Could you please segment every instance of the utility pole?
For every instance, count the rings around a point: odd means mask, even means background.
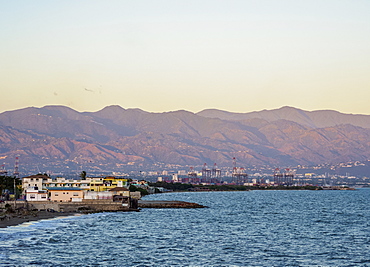
[[[16,209],[16,178],[14,175],[14,212]]]

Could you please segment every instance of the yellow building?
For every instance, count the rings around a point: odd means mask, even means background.
[[[124,178],[117,178],[109,176],[108,177],[102,178],[91,178],[90,185],[90,191],[97,191],[99,192],[103,191],[107,191],[113,188],[127,186],[127,184],[128,180]]]

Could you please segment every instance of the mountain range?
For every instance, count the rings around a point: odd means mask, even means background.
[[[169,164],[188,166],[216,163],[220,166],[231,166],[233,156],[237,159],[238,165],[249,166],[276,166],[315,165],[323,163],[334,163],[370,159],[370,115],[362,115],[344,114],[333,110],[307,111],[290,107],[246,113],[234,113],[210,108],[194,114],[183,110],[159,113],[152,113],[137,109],[125,109],[119,106],[109,106],[97,112],[79,112],[65,106],[46,106],[41,108],[32,107],[0,113],[0,160],[9,161],[18,155],[24,164],[36,164],[40,162],[53,165],[63,162],[101,166],[107,164],[118,166]]]

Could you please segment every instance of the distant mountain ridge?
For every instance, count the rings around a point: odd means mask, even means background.
[[[278,109],[257,111],[246,113],[236,113],[213,109],[207,109],[197,113],[197,115],[210,118],[219,118],[225,120],[235,120],[262,119],[271,122],[282,119],[293,121],[300,124],[314,128],[318,128],[329,127],[344,124],[349,124],[365,128],[370,128],[370,115],[350,114],[344,114],[337,111],[329,110],[306,111],[291,107],[286,106]]]
[[[152,113],[137,109],[125,109],[119,106],[108,106],[97,112],[79,112],[64,106],[47,106],[40,108],[28,108],[0,113],[0,157],[5,161],[20,155],[24,163],[32,164],[41,162],[46,165],[81,164],[95,166],[141,166],[160,163],[187,166],[217,163],[221,166],[231,166],[232,157],[236,157],[239,165],[269,165],[273,166],[306,165],[324,163],[335,163],[356,160],[366,160],[370,158],[370,115],[361,115],[343,114],[336,111],[306,111],[290,107],[246,113],[234,113],[218,110],[205,110],[195,114],[184,110],[159,113]]]

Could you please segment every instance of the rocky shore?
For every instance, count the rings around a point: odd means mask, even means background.
[[[4,213],[0,215],[0,228],[5,228],[9,226],[13,226],[32,221],[37,221],[46,219],[50,219],[58,217],[71,216],[78,214],[85,213],[89,213],[89,211],[82,212],[78,213],[74,212],[64,212],[40,211],[25,211],[16,213],[16,212],[11,213],[11,212]],[[207,208],[205,206],[195,203],[180,201],[163,201],[143,200],[139,200],[138,204],[139,208]],[[112,211],[111,209],[106,211]]]
[[[0,228],[5,228],[9,226],[13,226],[21,224],[26,222],[43,220],[44,219],[50,219],[58,217],[71,216],[75,215],[75,213],[54,212],[42,211],[33,211],[26,214],[14,214],[10,213],[4,214],[0,216]]]

